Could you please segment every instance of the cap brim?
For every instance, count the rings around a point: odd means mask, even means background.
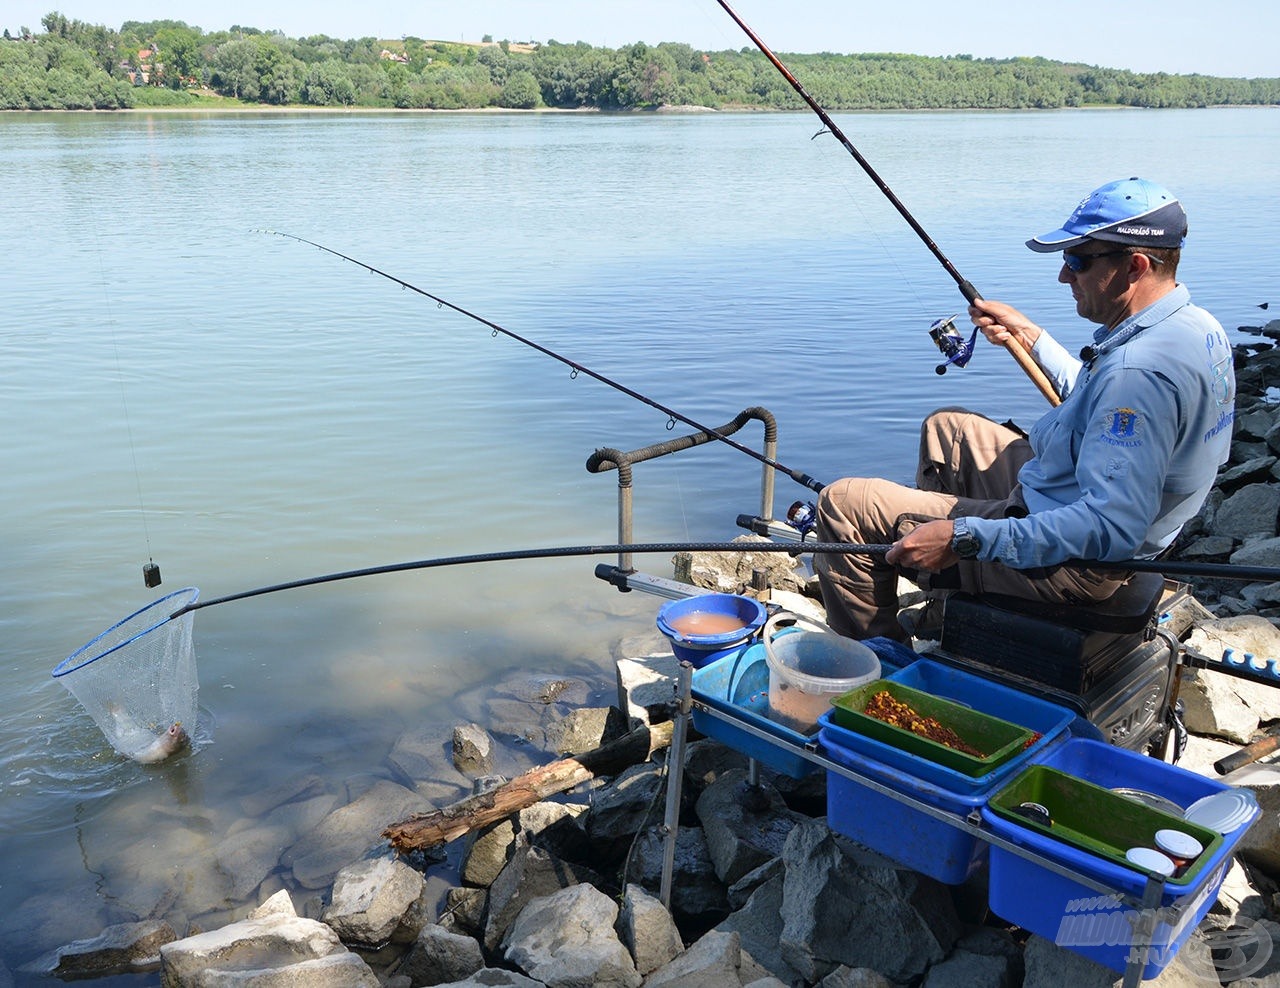
[[[1025,242],[1027,247],[1034,251],[1044,253],[1056,252],[1078,246],[1088,241],[1089,237],[1071,233],[1063,229],[1058,229]]]

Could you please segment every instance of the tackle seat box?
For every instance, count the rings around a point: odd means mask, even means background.
[[[976,596],[957,591],[945,599],[940,649],[948,655],[981,663],[1072,694],[1086,694],[1112,676],[1121,662],[1154,634],[1155,616],[1167,585],[1159,573],[1138,573],[1106,602],[1092,605],[1060,605],[996,594]]]

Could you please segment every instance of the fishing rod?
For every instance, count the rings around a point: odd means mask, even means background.
[[[438,307],[444,307],[488,327],[495,335],[502,334],[571,368],[571,377],[584,374],[667,415],[672,420],[679,421],[750,456],[816,493],[821,491],[824,485],[808,474],[792,469],[712,428],[698,422],[645,395],[583,365],[549,348],[396,276],[334,249],[298,236],[274,230],[260,230],[259,232],[271,234],[311,246],[354,264],[435,302]]]
[[[369,576],[469,564],[596,555],[641,554],[688,552],[743,552],[743,542],[706,541],[701,542],[647,543],[624,543],[534,548],[430,558],[338,572],[266,586],[189,604],[173,612],[170,619],[198,609],[287,590]],[[1250,566],[1153,560],[1129,560],[1113,562],[1073,561],[1063,564],[1076,568],[1084,568],[1226,578],[1247,581],[1280,581],[1280,567]],[[884,555],[893,545],[834,542],[753,542],[744,546],[752,552],[780,552],[796,557],[805,554]]]
[[[281,591],[363,577],[415,570],[482,563],[598,555],[692,552],[743,552],[743,542],[708,541],[703,542],[647,543],[638,544],[624,543],[534,548],[441,557],[383,565],[322,575],[263,587],[189,604],[173,612],[170,619],[201,608]],[[836,543],[795,543],[751,542],[748,549],[753,552],[782,552],[795,556],[816,552],[860,555],[865,554],[882,554],[890,548],[889,544]]]
[[[954,280],[967,302],[971,303],[982,298],[974,286],[963,276],[864,156],[846,136],[826,111],[805,89],[798,79],[725,0],[716,0],[719,4],[820,119],[826,129],[840,142]],[[976,333],[966,343],[950,318],[934,322],[929,333],[948,360],[936,369],[940,375],[951,362],[963,367],[971,355]],[[1051,382],[1018,341],[1012,338],[1004,344],[1022,369],[1051,404],[1055,406],[1062,402]]]

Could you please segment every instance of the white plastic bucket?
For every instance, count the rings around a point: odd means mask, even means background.
[[[796,616],[783,612],[774,616],[767,622],[762,635],[769,675],[769,698],[770,718],[802,734],[809,734],[816,730],[818,719],[829,707],[834,698],[867,682],[880,678],[880,661],[875,652],[861,642],[841,636],[829,630],[778,629],[800,621]]]

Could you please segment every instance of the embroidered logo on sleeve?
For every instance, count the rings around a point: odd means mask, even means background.
[[[1145,424],[1141,415],[1136,409],[1122,407],[1114,409],[1103,418],[1101,439],[1108,444],[1128,448],[1140,447],[1143,443],[1143,436]]]

